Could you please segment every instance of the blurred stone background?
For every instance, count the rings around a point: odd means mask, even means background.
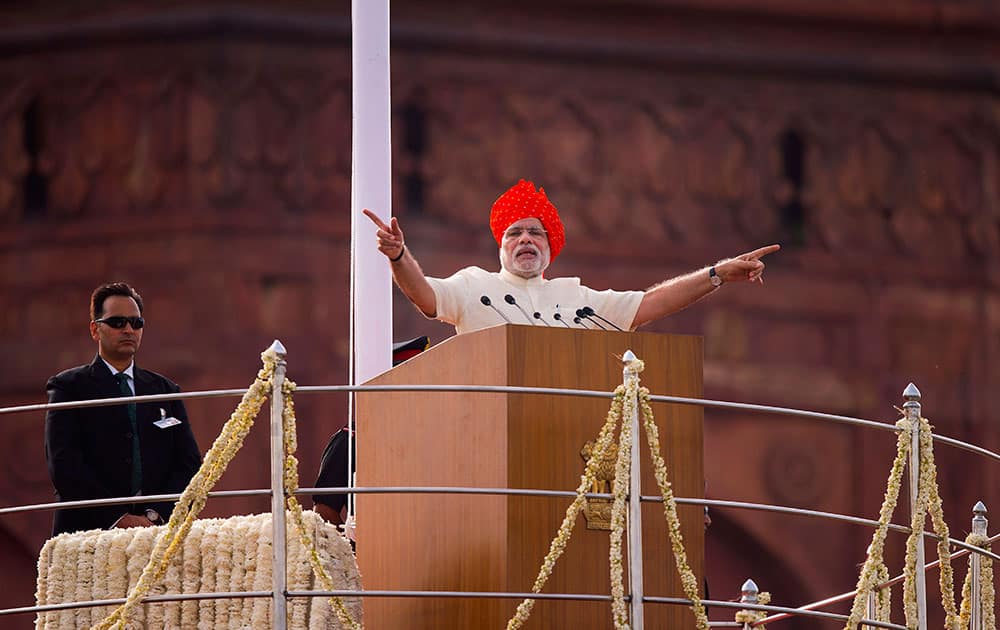
[[[469,264],[498,267],[486,216],[493,198],[522,176],[545,187],[567,224],[568,246],[548,275],[578,275],[595,288],[635,289],[766,243],[782,242],[782,252],[769,258],[765,287],[730,287],[649,330],[705,335],[705,396],[894,421],[904,386],[913,380],[924,394],[924,414],[946,435],[1000,450],[992,397],[1000,351],[1000,5],[991,0],[682,0],[484,2],[395,1],[392,8],[394,214],[401,219],[409,245],[428,273],[442,276]],[[278,337],[289,349],[289,377],[301,384],[341,384],[347,381],[351,138],[350,2],[34,1],[0,7],[0,349],[8,359],[0,383],[0,406],[43,402],[46,377],[94,357],[87,329],[89,293],[100,282],[125,279],[146,298],[148,325],[138,361],[194,390],[245,387],[259,368],[259,353]],[[894,448],[893,435],[810,421],[709,410],[705,415],[707,496],[776,503],[876,518]],[[742,581],[750,576],[781,605],[796,605],[853,589],[871,532],[860,527],[732,510],[714,510],[706,544],[712,598],[736,598]],[[0,506],[44,502],[53,496],[44,463],[42,413],[0,415]],[[49,512],[0,517],[0,608],[32,605],[37,554],[51,526]],[[952,536],[965,537],[975,500],[999,506],[996,464],[939,446],[940,483]],[[311,484],[324,442],[345,420],[343,396],[299,396],[302,485]],[[259,425],[219,488],[265,487],[268,435]],[[237,400],[215,399],[188,403],[200,445],[206,450]],[[394,338],[448,338],[452,328],[424,319],[396,293]],[[217,499],[205,515],[268,510],[264,499]],[[892,571],[900,568],[902,540],[892,536]],[[31,618],[4,617],[4,628],[31,628]],[[790,621],[780,627],[811,628],[820,622]]]

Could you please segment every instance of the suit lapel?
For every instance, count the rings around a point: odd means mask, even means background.
[[[155,393],[160,393],[151,391],[151,386],[153,379],[149,372],[140,368],[136,365],[133,366],[133,376],[136,394],[137,395],[143,395]]]
[[[137,419],[140,430],[140,436],[146,435],[152,424],[161,419],[160,408],[167,409],[169,414],[169,404],[163,401],[158,402],[137,403]],[[136,365],[133,370],[134,385],[136,395],[145,395],[166,393],[162,388],[156,387],[156,380],[151,373],[140,368]]]
[[[151,378],[148,372],[134,365],[133,370],[133,381],[136,395],[146,395],[156,393],[151,388]],[[158,409],[158,403],[142,403],[137,405],[137,417],[140,427],[143,427],[154,421],[160,419],[151,417],[155,407]]]

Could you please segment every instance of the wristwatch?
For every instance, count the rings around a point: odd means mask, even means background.
[[[718,275],[714,266],[709,268],[709,278],[710,282],[713,287],[719,287],[723,282],[722,278]]]
[[[164,521],[161,516],[156,510],[148,507],[145,511],[145,516],[148,520],[156,525],[163,525]]]

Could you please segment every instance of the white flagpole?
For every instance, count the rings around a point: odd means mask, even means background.
[[[376,249],[374,225],[362,214],[362,209],[369,207],[387,221],[391,214],[391,172],[389,34],[389,0],[353,0],[352,55],[353,132],[352,137],[352,275],[353,384],[362,383],[391,367],[392,314],[391,309],[391,274],[385,257]]]
[[[351,343],[350,384],[360,384],[391,368],[392,323],[391,274],[386,259],[376,248],[374,225],[361,213],[364,208],[371,209],[387,222],[391,214],[391,133],[389,38],[389,0],[352,0],[352,96],[351,295]],[[353,435],[354,407],[352,395],[349,413],[349,424]],[[349,472],[353,466],[353,449],[349,449]]]

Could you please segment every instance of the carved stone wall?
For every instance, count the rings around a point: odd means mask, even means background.
[[[407,64],[402,74],[421,77],[416,98],[428,109],[429,165],[425,207],[403,218],[407,226],[430,220],[436,228],[408,241],[430,272],[447,273],[459,264],[452,256],[438,264],[433,252],[456,247],[455,223],[477,234],[477,262],[496,267],[484,221],[488,200],[517,176],[530,172],[562,210],[571,243],[552,270],[558,275],[579,275],[595,286],[642,288],[674,274],[776,240],[786,247],[771,259],[764,289],[728,288],[693,309],[652,326],[656,330],[706,335],[706,392],[711,397],[792,406],[893,422],[902,389],[911,379],[924,390],[927,413],[942,433],[995,447],[987,398],[997,372],[990,364],[996,345],[997,183],[998,128],[995,96],[928,87],[682,76],[662,69],[608,72],[591,82],[593,69],[566,64],[513,64],[493,82],[482,81],[479,64]],[[875,517],[895,444],[892,435],[780,418],[708,412],[706,422],[706,464],[710,497],[767,502]],[[789,601],[808,601],[851,590],[871,532],[817,521],[716,510],[720,528],[707,534],[714,595],[731,598],[750,575]],[[942,486],[954,532],[967,531],[972,503],[995,492],[988,464],[951,449],[939,448]]]
[[[891,422],[906,382],[915,381],[925,396],[925,413],[944,434],[1000,450],[990,398],[1000,340],[1000,110],[996,96],[1000,61],[987,45],[1000,33],[1000,10],[984,1],[829,2],[652,0],[623,6],[549,1],[514,7],[480,3],[397,2],[393,4],[394,204],[412,250],[429,274],[446,275],[465,264],[498,265],[485,217],[492,199],[521,176],[543,185],[564,216],[569,242],[551,275],[579,275],[593,287],[638,288],[774,240],[784,248],[769,261],[765,287],[729,287],[650,329],[705,335],[707,397],[798,407]],[[168,9],[105,1],[76,16],[57,2],[23,8],[0,31],[0,293],[0,342],[10,365],[0,386],[0,405],[40,402],[47,375],[90,360],[94,350],[86,332],[88,292],[101,281],[124,278],[144,292],[149,323],[139,361],[178,380],[188,390],[246,386],[258,367],[257,354],[277,337],[289,347],[289,376],[301,384],[346,382],[350,165],[350,56],[348,7],[251,3],[239,8],[181,2]],[[776,503],[875,517],[893,452],[893,435],[779,417],[710,410],[706,415],[706,470],[710,497]],[[712,597],[729,600],[749,576],[781,604],[795,605],[852,589],[871,533],[860,528],[732,510],[715,510],[707,539]],[[52,493],[43,461],[41,414],[0,416],[3,505],[46,501]],[[51,524],[48,512],[0,518],[0,551],[14,568],[3,572],[0,608],[31,601],[34,558]],[[953,533],[965,532],[973,502],[999,503],[991,464],[939,446],[942,493]],[[344,418],[344,398],[299,396],[302,483],[310,483],[323,443]],[[259,426],[222,484],[226,489],[266,485],[267,433]],[[188,404],[202,449],[207,447],[237,400],[215,399]],[[397,294],[394,336],[447,338],[449,328],[424,319]],[[210,502],[212,515],[268,509],[266,502],[246,499]]]

